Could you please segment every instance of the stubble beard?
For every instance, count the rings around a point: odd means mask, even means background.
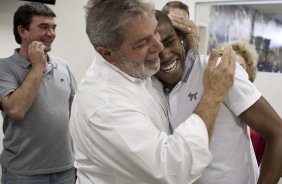
[[[129,75],[139,79],[144,80],[152,76],[158,72],[160,68],[160,61],[156,62],[154,65],[150,65],[150,63],[146,63],[146,61],[141,61],[134,63],[128,62],[126,58],[122,56],[121,63],[121,67],[120,65],[121,70],[122,70]]]

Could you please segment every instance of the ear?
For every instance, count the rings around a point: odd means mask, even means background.
[[[21,40],[24,40],[26,36],[25,35],[25,34],[27,30],[21,25],[20,24],[17,28],[17,31],[19,35],[21,38]]]
[[[106,48],[100,46],[96,48],[96,51],[107,61],[112,64],[115,64],[116,62],[115,52],[114,54],[113,51],[110,50]]]

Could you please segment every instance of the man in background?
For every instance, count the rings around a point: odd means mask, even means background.
[[[270,50],[266,52],[265,57],[263,61],[259,62],[257,67],[258,69],[258,71],[267,72],[272,72],[276,73],[280,72],[279,67],[275,61],[275,56],[273,51],[271,50]]]
[[[75,184],[75,170],[73,166],[74,160],[73,150],[69,127],[70,108],[76,88],[76,82],[68,66],[63,60],[48,54],[56,35],[55,13],[46,5],[39,3],[26,3],[19,7],[14,14],[14,35],[17,43],[20,44],[20,48],[14,50],[14,54],[7,58],[0,60],[0,99],[3,118],[3,128],[4,134],[3,145],[4,149],[1,155],[2,177],[2,184],[29,184],[33,183],[40,184]]]
[[[168,1],[162,9],[162,11],[168,15],[170,19],[174,20],[173,22],[184,24],[182,26],[183,29],[180,31],[176,30],[177,33],[181,39],[182,42],[186,50],[192,49],[194,52],[198,52],[199,44],[199,37],[197,29],[198,29],[194,22],[190,20],[190,15],[189,8],[187,5],[180,1]]]
[[[180,1],[170,1],[165,4],[165,5],[162,9],[162,11],[169,15],[182,17],[190,19],[188,18],[190,18],[189,7],[187,5]]]

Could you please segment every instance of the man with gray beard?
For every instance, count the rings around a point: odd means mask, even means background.
[[[81,82],[73,102],[70,127],[74,143],[77,174],[77,184],[91,184],[95,183],[112,184],[151,184],[155,183],[168,184],[188,184],[200,177],[201,173],[211,160],[211,155],[209,149],[209,142],[213,130],[215,118],[223,98],[233,83],[235,63],[235,53],[230,49],[225,52],[221,63],[216,68],[217,53],[213,53],[205,73],[204,82],[205,89],[202,99],[192,115],[187,119],[171,135],[167,114],[167,105],[161,102],[158,95],[153,89],[151,77],[160,69],[160,60],[158,54],[163,48],[158,31],[158,24],[154,14],[154,6],[150,1],[136,0],[90,0],[86,8],[87,14],[86,18],[87,32],[89,38],[97,53],[94,61]]]

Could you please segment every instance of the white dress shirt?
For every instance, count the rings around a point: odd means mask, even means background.
[[[170,136],[169,124],[166,114],[167,107],[158,97],[153,88],[151,79],[142,80],[129,76],[114,66],[105,61],[98,53],[95,59],[82,81],[79,87],[73,102],[70,124],[70,128],[74,143],[75,155],[75,166],[78,170],[77,175],[78,175],[77,184],[187,184],[191,183],[200,177],[201,173],[211,160],[211,156],[208,146],[208,134],[203,120],[198,116],[194,114],[186,120]]]

